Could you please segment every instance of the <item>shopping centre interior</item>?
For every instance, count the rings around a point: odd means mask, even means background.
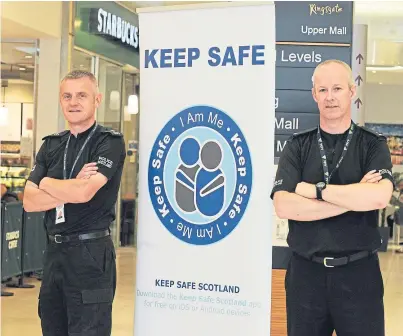
[[[45,135],[63,130],[66,126],[58,101],[58,83],[68,70],[77,69],[88,70],[95,74],[104,99],[97,113],[97,121],[123,133],[126,144],[127,154],[116,211],[116,219],[112,226],[113,240],[118,250],[119,281],[114,315],[113,336],[132,335],[134,316],[137,215],[139,142],[139,124],[142,112],[139,108],[141,81],[138,58],[138,49],[117,46],[115,52],[101,50],[74,40],[74,35],[81,27],[82,15],[72,2],[50,2],[1,2],[1,90],[0,94],[1,182],[22,200],[26,180],[33,166],[34,159]],[[365,123],[385,126],[398,130],[388,140],[393,155],[394,173],[401,173],[399,179],[403,177],[403,1],[354,1],[354,23],[368,26],[365,84]],[[397,252],[403,248],[403,230],[390,236],[388,251],[380,256],[385,285],[387,336],[397,336],[402,334],[401,319],[403,312],[403,254]],[[37,299],[40,283],[35,276],[26,280],[36,286],[32,289],[4,289],[16,294],[12,297],[2,298],[2,335],[40,335],[40,327],[36,312]],[[175,5],[200,2],[161,1],[149,2],[120,1],[111,3],[111,8],[120,7],[133,25],[137,24],[136,8]],[[381,217],[385,224],[395,210],[391,205]],[[126,55],[133,58],[133,62],[126,62]],[[19,314],[15,313],[23,306]]]

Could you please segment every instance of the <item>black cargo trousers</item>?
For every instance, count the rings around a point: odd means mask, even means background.
[[[116,286],[116,256],[114,246],[110,236],[103,238],[63,243],[49,242],[45,256],[42,284],[40,289],[38,311],[41,322],[43,336],[110,336],[112,324],[112,307]]]
[[[285,280],[288,336],[332,336],[334,330],[338,336],[385,336],[384,306],[383,302],[384,288],[378,255],[374,254],[361,260],[352,262],[346,265],[332,268],[305,259],[293,253],[288,267]]]

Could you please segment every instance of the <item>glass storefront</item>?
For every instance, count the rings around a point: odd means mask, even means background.
[[[121,246],[130,246],[135,245],[136,241],[137,223],[137,211],[136,202],[138,194],[138,150],[139,128],[139,105],[138,101],[139,93],[139,75],[131,73],[125,72],[123,80],[122,97],[123,112],[122,125],[122,130],[126,143],[127,154],[124,168],[122,176],[121,191],[121,215],[122,219],[121,226]]]
[[[120,192],[116,207],[116,220],[111,226],[112,233],[115,246],[132,246],[136,244],[137,210],[136,206],[137,192],[139,111],[139,67],[138,48],[119,39],[111,37],[113,30],[99,31],[97,22],[92,21],[98,11],[105,11],[123,20],[134,27],[138,22],[137,15],[114,2],[102,3],[102,10],[100,2],[93,2],[80,2],[76,3],[74,23],[75,31],[74,48],[72,52],[70,68],[91,71],[97,78],[100,92],[103,96],[102,102],[97,111],[97,121],[101,124],[123,133],[125,141],[127,155],[122,176]],[[131,42],[139,38],[132,37]]]
[[[121,93],[123,74],[122,67],[99,58],[98,81],[99,89],[103,96],[103,102],[98,109],[97,114],[97,121],[105,126],[110,127],[118,131],[121,131],[120,127],[121,115],[122,114]]]
[[[23,41],[25,42],[3,40],[1,43],[1,57],[2,61],[1,68],[1,95],[0,118],[1,149],[0,154],[1,159],[0,168],[1,183],[6,185],[8,190],[17,194],[21,199],[26,180],[32,167],[34,146],[35,128],[36,74],[38,51],[38,45],[37,41]]]
[[[138,158],[139,102],[139,77],[138,70],[131,66],[119,64],[108,59],[104,59],[101,55],[95,55],[80,48],[74,48],[72,55],[72,60],[71,69],[79,69],[93,72],[97,78],[100,92],[103,98],[102,102],[97,111],[97,121],[101,124],[123,133],[125,141],[127,155],[123,172],[120,193],[116,208],[116,220],[111,226],[112,234],[116,246],[131,246],[135,245],[137,218],[136,213]]]
[[[90,55],[77,49],[74,49],[72,55],[71,70],[80,70],[93,72],[93,57]]]

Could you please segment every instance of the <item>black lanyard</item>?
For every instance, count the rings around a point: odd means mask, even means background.
[[[346,141],[344,145],[342,153],[338,162],[336,166],[330,174],[329,175],[329,170],[327,162],[326,151],[325,153],[323,142],[320,133],[320,126],[318,126],[317,133],[317,138],[321,156],[323,169],[324,173],[324,177],[326,184],[329,184],[330,179],[334,172],[338,169],[346,154],[354,132],[355,128],[355,124],[352,120],[351,124]]]
[[[85,147],[92,136],[94,134],[97,127],[97,124],[95,124],[95,126],[87,137],[76,158],[74,162],[69,175],[69,179],[71,179],[73,171],[75,166]],[[67,153],[70,140],[71,134],[70,134],[68,139],[66,143],[64,154],[63,167],[63,176],[66,181],[67,178],[66,164],[67,160]]]

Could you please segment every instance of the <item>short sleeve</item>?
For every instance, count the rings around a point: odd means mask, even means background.
[[[378,137],[378,138],[371,141],[367,154],[365,169],[365,174],[372,170],[375,170],[380,173],[382,177],[390,180],[394,185],[394,179],[392,174],[392,170],[393,164],[392,166],[390,151],[386,142],[386,138],[382,137]]]
[[[294,192],[298,183],[301,182],[301,152],[298,143],[297,139],[291,139],[287,141],[287,142],[280,157],[276,175],[271,195],[270,197],[273,199],[275,192],[281,191]]]
[[[39,186],[40,183],[43,178],[46,177],[47,173],[46,156],[46,142],[44,142],[40,148],[36,156],[34,165],[32,169],[28,178],[28,181],[30,181],[34,183]]]
[[[119,166],[123,164],[126,154],[124,141],[122,135],[109,135],[104,138],[95,151],[92,155],[91,162],[97,162],[98,172],[102,174],[109,180],[113,177]]]

